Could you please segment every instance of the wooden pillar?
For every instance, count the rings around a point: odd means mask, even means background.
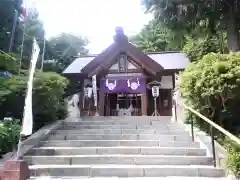
[[[141,106],[142,116],[147,116],[147,103],[148,105],[147,100],[147,92],[143,94],[141,94]]]
[[[79,96],[79,104],[80,116],[84,115],[83,112],[83,105],[84,91],[84,84],[81,84],[81,90]]]
[[[99,114],[100,116],[104,116],[104,108],[105,94],[103,91],[99,90]]]

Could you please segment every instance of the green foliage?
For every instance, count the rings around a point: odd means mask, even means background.
[[[237,144],[233,142],[228,139],[228,140],[225,141],[225,146],[228,152],[228,168],[238,177],[240,177],[240,145],[237,145]]]
[[[8,71],[12,73],[17,73],[18,68],[18,64],[17,61],[12,58],[13,56],[14,58],[14,54],[0,54],[0,71]]]
[[[25,28],[24,42],[23,46],[24,46],[23,50],[22,67],[20,68],[28,69],[29,67],[31,57],[32,53],[32,49],[33,39],[35,37],[37,41],[41,51],[39,56],[39,60],[41,57],[45,36],[45,32],[44,28],[43,23],[39,18],[39,14],[37,10],[38,9],[32,8],[31,9],[28,13],[28,15],[24,20],[19,22],[19,29],[20,27],[19,33],[21,36],[17,37],[19,36],[15,37],[21,40],[20,41],[22,40],[22,34]],[[18,44],[18,51],[20,54],[21,50],[21,44]],[[40,61],[38,61],[37,66],[37,68],[40,68]]]
[[[20,121],[18,120],[14,120],[12,121],[8,121],[0,124],[0,155],[2,155],[6,153],[10,152],[15,148],[16,148],[19,138],[20,130],[21,126],[20,125]]]
[[[179,30],[178,34],[176,34],[172,31],[164,26],[165,25],[158,23],[155,19],[151,21],[142,29],[140,33],[135,36],[131,38],[131,41],[137,46],[146,52],[150,52],[169,51],[181,50],[184,42],[184,36]]]
[[[33,107],[34,125],[34,129],[37,129],[46,124],[55,120],[65,118],[67,110],[66,109],[65,103],[63,100],[64,91],[68,83],[67,79],[57,74],[53,73],[36,73],[36,76],[34,80],[33,97]],[[5,89],[4,88],[0,89],[0,118],[2,118],[9,114],[15,118],[22,119],[23,107],[24,107],[25,93],[27,85],[27,77],[16,76],[12,78],[4,81],[4,85]]]
[[[68,83],[67,79],[55,73],[39,73],[36,78],[35,82],[34,83],[33,106],[35,107],[33,111],[34,111],[35,121],[35,128],[36,128],[52,121],[57,120],[57,118],[66,118],[64,117],[59,117],[59,115],[67,116],[66,115],[66,113],[63,113],[63,109],[65,109],[65,103],[63,100],[64,91]]]
[[[239,94],[240,86],[240,54],[235,54],[223,55],[211,53],[203,57],[199,62],[195,63],[190,67],[182,74],[181,81],[181,90],[185,99],[189,101],[188,103],[208,117],[213,118],[214,113],[216,113],[219,106],[220,109],[218,113],[219,113],[220,118],[218,118],[217,123],[228,129],[231,123],[237,123],[237,112],[236,105],[240,103],[240,92]],[[228,113],[231,112],[231,114]]]
[[[240,23],[239,9],[240,1],[228,0],[215,0],[205,1],[183,0],[142,0],[142,2],[148,12],[152,12],[158,21],[164,23],[164,25],[174,31],[183,30],[187,33],[191,33],[193,31],[197,28],[201,28],[206,30],[215,35],[217,31],[222,30],[228,33],[228,45],[230,50],[234,52],[240,50],[239,41],[239,36],[238,32],[240,28]]]
[[[210,52],[220,53],[222,52],[226,52],[228,51],[227,47],[226,42],[221,43],[219,39],[220,39],[220,37],[216,35],[214,36],[205,35],[205,36],[193,38],[194,37],[189,37],[185,38],[187,39],[183,48],[183,52],[185,52],[188,56],[189,59],[193,62],[200,60],[202,57]]]
[[[0,87],[0,110],[1,108],[0,115],[0,119],[4,118],[7,115],[11,115],[16,118],[18,119],[22,119],[22,114],[24,106],[25,91],[27,84],[27,78],[25,77],[14,76],[14,77],[10,79],[6,79],[2,81],[2,83]]]
[[[5,51],[9,50],[8,49],[10,38],[11,32],[13,24],[15,9],[20,9],[21,3],[22,0],[16,0],[19,2],[15,4],[13,0],[1,0],[0,3],[0,41],[0,49]],[[20,13],[18,13],[17,16],[20,16]],[[15,49],[16,46],[14,45],[13,49]],[[15,42],[16,44],[16,41]]]
[[[182,73],[180,86],[183,97],[186,101],[186,103],[199,112],[232,133],[238,135],[240,134],[239,110],[240,102],[240,53],[236,53],[226,54],[223,55],[214,53],[206,54],[200,61],[194,63]],[[229,146],[229,166],[234,173],[239,172],[239,152],[233,146]],[[196,116],[192,115],[193,119],[198,126],[202,129],[208,132],[209,126],[203,120],[199,120]],[[221,136],[220,133],[216,135]]]
[[[56,72],[61,72],[73,61],[76,56],[83,55],[85,55],[89,52],[86,48],[88,41],[86,38],[79,36],[72,35],[72,34],[63,33],[58,36],[52,38],[47,42],[49,51],[53,52],[54,55],[51,63],[46,61],[44,64],[44,71],[48,71],[51,70]]]

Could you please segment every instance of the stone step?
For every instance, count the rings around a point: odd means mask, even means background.
[[[159,117],[151,116],[120,116],[122,117],[116,116],[95,116],[93,117],[84,117],[80,119],[82,120],[74,119],[73,118],[72,122],[81,121],[106,121],[129,122],[141,122],[152,121],[167,122],[171,122],[171,116],[157,116]]]
[[[132,124],[122,125],[101,125],[89,124],[87,125],[63,125],[58,128],[61,129],[110,129],[108,128],[117,129],[153,129],[151,128],[158,129],[163,129],[174,130],[181,129],[184,127],[177,125],[178,126],[170,125],[172,126],[162,125],[142,125],[136,124],[130,125]]]
[[[223,177],[216,178],[208,177],[190,177],[178,176],[160,177],[78,177],[71,177],[67,176],[63,177],[55,177],[47,176],[43,176],[41,177],[32,177],[28,180],[227,180],[227,178]]]
[[[63,135],[74,134],[171,134],[169,135],[174,134],[188,135],[188,132],[184,130],[180,129],[175,130],[161,129],[153,129],[155,128],[149,129],[114,129],[108,128],[110,129],[82,129],[64,130],[56,130],[51,133],[54,135],[59,134]]]
[[[140,126],[145,125],[152,125],[169,126],[182,126],[182,124],[177,122],[167,121],[156,121],[152,120],[140,121],[137,120],[133,121],[115,121],[85,121],[79,120],[81,121],[75,121],[77,122],[72,121],[70,122],[64,121],[62,125],[67,125],[71,126],[80,125],[136,125]]]
[[[210,177],[224,177],[224,173],[222,169],[211,167],[213,166],[203,166],[197,165],[193,166],[183,166],[177,165],[179,166],[165,165],[110,165],[105,164],[101,165],[36,165],[30,166],[31,176],[73,176],[96,177],[114,177],[112,176],[121,177],[152,177],[175,176],[188,176],[195,177],[199,176]]]
[[[37,148],[33,148],[28,154],[29,155],[36,155],[40,156],[53,155],[81,155],[102,154],[127,154],[158,155],[183,155],[188,156],[186,155],[193,156],[206,156],[206,151],[205,149],[195,148],[168,147],[41,147]]]
[[[169,122],[163,121],[150,121],[152,120],[140,121],[137,120],[133,121],[121,121],[117,120],[117,121],[112,120],[104,121],[100,121],[94,120],[96,121],[87,121],[71,122],[64,122],[63,126],[64,125],[72,126],[81,125],[165,125],[169,126],[180,125],[178,126],[182,125],[174,122],[168,121]]]
[[[190,136],[182,135],[171,135],[163,134],[165,135],[155,134],[80,134],[82,135],[74,134],[69,134],[65,135],[59,134],[60,135],[56,135],[50,136],[48,140],[158,140],[163,141],[161,140],[174,141],[191,141],[191,137]]]
[[[165,141],[151,140],[72,140],[64,141],[58,140],[60,141],[55,140],[57,141],[41,141],[39,145],[39,146],[64,147],[92,147],[96,146],[97,147],[102,146],[100,147],[107,146],[111,147],[116,146],[143,146],[152,147],[156,146],[163,147],[200,147],[199,142],[179,141],[169,141],[163,140]]]
[[[109,164],[130,165],[212,165],[213,163],[212,158],[208,157],[192,156],[177,156],[155,155],[116,155],[118,154],[112,155],[98,155],[94,154],[96,155],[76,155],[54,156],[25,156],[24,158],[30,165],[34,164],[43,165],[52,165],[56,164],[61,165],[78,165],[101,164],[106,164],[111,165]]]

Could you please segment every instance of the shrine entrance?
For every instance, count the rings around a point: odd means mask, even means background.
[[[141,94],[133,93],[109,93],[105,94],[105,110],[104,115],[107,116],[140,116],[142,115],[141,108]]]
[[[102,79],[100,85],[100,89],[104,94],[104,115],[107,116],[141,116],[142,114],[142,98],[143,94],[146,94],[146,79],[143,77],[128,77],[122,78],[124,77],[120,78],[109,78]]]

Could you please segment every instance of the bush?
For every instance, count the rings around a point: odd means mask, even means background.
[[[181,83],[180,83],[182,95],[186,99],[187,103],[204,115],[231,132],[238,134],[240,123],[238,119],[238,108],[240,105],[240,55],[239,53],[227,55],[223,55],[211,53],[203,57],[198,63],[193,63],[181,76]]]
[[[228,167],[236,176],[240,178],[240,145],[237,145],[237,144],[233,142],[228,139],[228,140],[225,141],[225,146],[228,152]]]
[[[65,118],[65,114],[59,112],[63,112],[66,107],[63,99],[64,91],[65,89],[68,84],[68,80],[65,78],[55,73],[42,73],[38,74],[36,79],[34,83],[33,104],[34,109],[33,111],[35,123],[35,129],[37,129],[42,126],[59,118],[61,118],[59,119]],[[62,117],[60,116],[58,115],[62,115]],[[65,112],[67,111],[66,109]]]
[[[10,57],[15,57],[16,59],[16,55],[12,54],[0,54],[0,71],[8,71],[12,73],[17,73],[17,71],[19,67],[17,61]]]
[[[186,101],[186,103],[199,112],[221,126],[234,134],[239,135],[240,133],[239,109],[240,105],[240,53],[235,53],[223,55],[212,53],[206,55],[199,61],[192,64],[181,76],[181,81],[180,86],[183,97]],[[232,145],[227,146],[229,151],[229,166],[233,172],[237,175],[236,173],[239,172],[239,168],[240,158],[239,160],[240,152],[234,147],[236,146]],[[200,128],[206,132],[209,130],[209,125],[202,120],[193,115],[193,119]],[[217,134],[218,138],[222,138],[221,133]]]
[[[0,155],[6,154],[6,153],[10,152],[17,147],[18,142],[20,133],[20,128],[21,128],[19,120],[14,120],[12,121],[8,121],[0,124]]]
[[[64,90],[68,84],[68,80],[65,78],[55,73],[36,73],[36,78],[34,79],[33,98],[33,107],[34,129],[36,130],[46,124],[58,119],[61,119],[65,117],[67,110],[63,110],[66,108],[65,103],[63,99]],[[9,115],[16,118],[22,119],[23,108],[24,108],[25,93],[27,85],[27,78],[20,76],[16,76],[10,79],[4,81],[4,85],[5,89],[0,91],[0,107],[1,111],[0,114],[0,118],[6,117],[4,116]]]

